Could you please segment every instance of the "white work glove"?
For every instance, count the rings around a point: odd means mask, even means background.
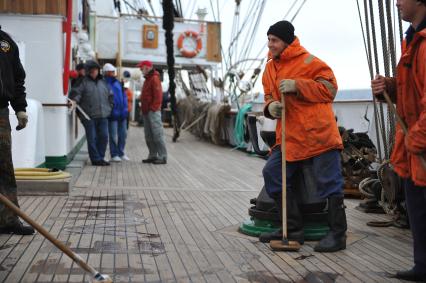
[[[273,118],[277,119],[281,118],[282,114],[283,105],[279,102],[277,101],[273,101],[268,105],[268,109],[269,113]]]
[[[28,116],[25,111],[20,111],[16,113],[17,118],[18,122],[18,127],[17,125],[16,130],[20,130],[26,127],[26,126],[28,122]]]
[[[297,93],[296,82],[297,81],[289,79],[285,79],[281,81],[279,86],[279,90],[281,94]]]

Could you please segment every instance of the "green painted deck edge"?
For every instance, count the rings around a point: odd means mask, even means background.
[[[65,169],[67,165],[71,162],[77,153],[79,152],[87,138],[83,137],[74,147],[68,154],[69,155],[59,156],[46,156],[45,160],[44,167],[49,168],[57,168],[63,170]]]

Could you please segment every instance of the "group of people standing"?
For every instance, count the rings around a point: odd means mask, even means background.
[[[77,65],[76,78],[73,79],[69,97],[72,109],[76,109],[78,115],[85,129],[89,155],[92,165],[97,166],[107,166],[111,164],[104,158],[109,140],[110,162],[130,161],[129,157],[125,153],[125,149],[131,104],[134,96],[128,86],[128,82],[121,82],[116,78],[117,70],[112,64],[106,63],[103,67],[103,75],[101,75],[101,67],[96,61],[89,61],[84,64]],[[145,77],[141,98],[141,111],[143,115],[145,131],[145,137],[149,152],[147,159],[143,159],[143,163],[167,164],[167,153],[165,145],[161,115],[162,89],[159,74],[153,67],[152,61],[142,61],[138,65]]]

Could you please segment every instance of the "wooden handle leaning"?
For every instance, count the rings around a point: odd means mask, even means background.
[[[67,255],[83,269],[95,276],[98,272],[92,267],[85,262],[81,257],[76,254],[68,247],[61,242],[52,235],[44,228],[33,220],[26,214],[1,193],[0,194],[0,201],[20,217],[34,228],[47,239],[58,248]]]
[[[285,123],[285,98],[283,94],[282,98],[282,102],[281,131],[281,146],[282,168],[281,166],[282,174],[282,221],[283,235],[283,239],[287,239],[287,212],[286,208],[287,204],[286,199],[287,199],[286,192],[286,151],[285,130],[286,130]]]
[[[387,92],[385,91],[384,90],[383,94],[388,106],[392,113],[394,113],[397,120],[397,121],[401,127],[405,135],[408,135],[408,128],[404,121],[402,119],[398,114],[396,111],[395,107],[392,102]],[[415,155],[419,158],[424,170],[426,170],[426,160],[423,156],[419,155]]]

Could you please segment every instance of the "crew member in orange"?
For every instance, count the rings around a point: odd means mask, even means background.
[[[264,115],[269,118],[278,120],[276,128],[276,143],[263,170],[265,185],[268,194],[275,202],[280,211],[282,206],[281,195],[282,189],[281,130],[282,98],[285,98],[286,154],[288,239],[303,242],[303,220],[294,195],[294,180],[304,164],[312,164],[318,195],[328,201],[328,220],[331,231],[313,248],[319,252],[334,252],[346,248],[346,233],[347,227],[344,206],[343,181],[340,152],[343,147],[342,142],[332,108],[332,104],[337,91],[337,85],[335,77],[329,66],[302,47],[299,40],[294,34],[294,27],[289,21],[280,21],[271,26],[267,32],[269,53],[272,58],[267,62],[262,79],[265,96],[265,102]],[[282,230],[275,233],[265,233],[260,236],[260,241],[265,242],[282,238]]]
[[[395,277],[404,280],[426,282],[426,168],[422,165],[419,155],[426,159],[426,0],[398,0],[397,5],[403,20],[411,24],[402,45],[402,55],[396,71],[396,78],[386,78],[378,75],[372,82],[373,93],[379,100],[383,100],[383,93],[385,89],[395,104],[397,112],[407,126],[409,134],[405,136],[399,124],[396,129],[395,143],[391,157],[391,163],[395,172],[402,178],[405,191],[407,209],[411,230],[413,235],[414,255],[414,266],[411,270],[397,272]]]

